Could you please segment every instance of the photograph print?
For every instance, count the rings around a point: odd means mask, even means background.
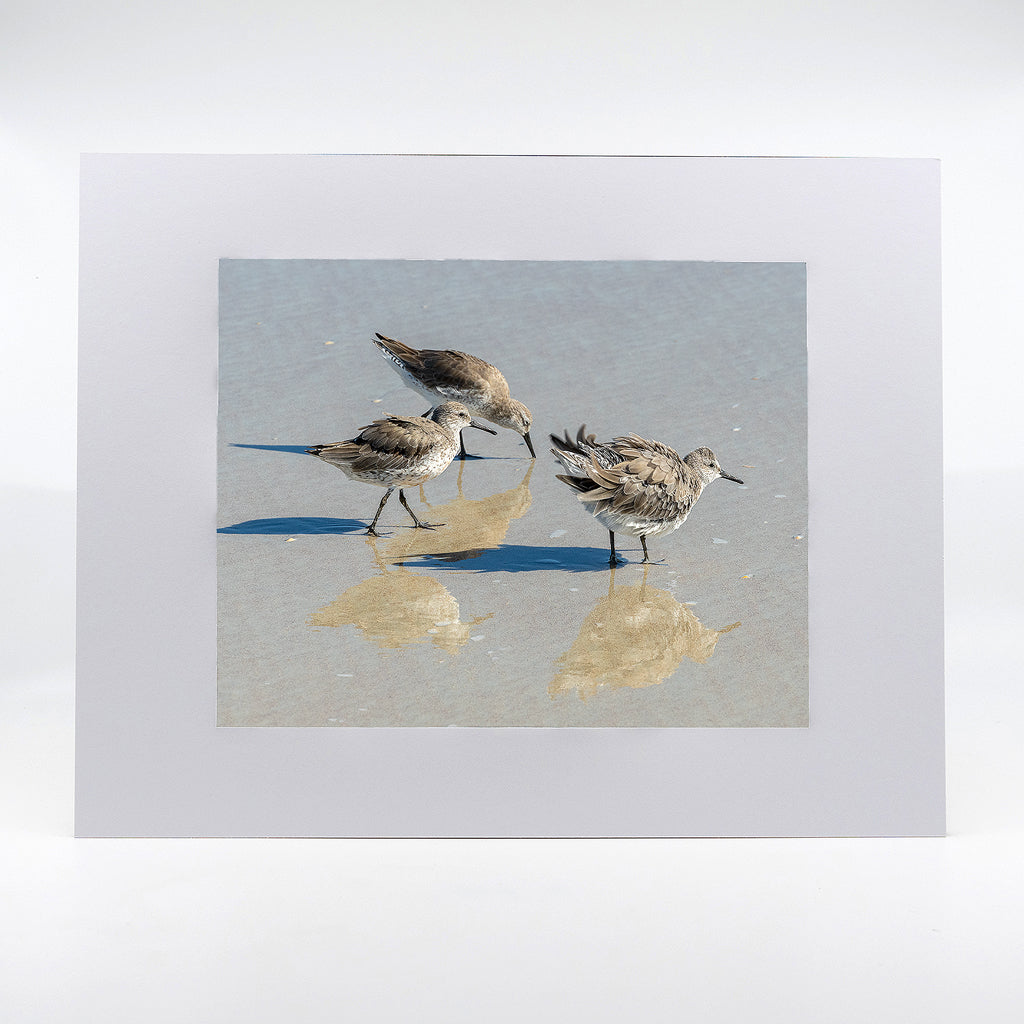
[[[228,727],[807,727],[809,723],[806,267],[803,263],[618,261],[334,260],[225,259],[220,261],[219,310],[217,725]]]

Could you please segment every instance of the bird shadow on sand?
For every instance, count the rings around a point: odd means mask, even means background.
[[[479,573],[548,571],[585,572],[608,570],[607,550],[594,547],[552,547],[528,545],[503,544],[497,547],[425,553],[412,553],[393,559],[383,559],[389,564],[406,568],[429,568],[464,569]],[[366,535],[367,522],[359,520],[318,517],[285,517],[250,520],[219,528],[216,532],[223,534],[296,536],[309,535]],[[414,530],[412,526],[387,527],[383,540],[395,536],[396,531]]]
[[[282,445],[260,444],[253,444],[231,443],[229,447],[239,448],[302,454],[308,454],[307,449],[312,445]]]
[[[361,520],[328,518],[324,517],[285,517],[250,520],[220,528],[216,532],[223,534],[276,535],[296,536],[305,535],[366,533],[367,523]]]
[[[476,572],[520,572],[557,570],[571,572],[607,571],[608,565],[606,549],[583,547],[552,547],[528,545],[503,544],[497,547],[425,553],[413,553],[394,559],[384,559],[388,564],[409,568],[467,569]],[[319,517],[284,517],[250,520],[219,528],[216,532],[223,534],[292,536],[337,535],[366,535],[367,522],[359,520]],[[413,526],[387,527],[383,540],[395,536],[396,531],[413,531]]]
[[[415,554],[409,554],[391,563],[408,568],[430,568],[463,569],[478,573],[497,572],[524,572],[543,571],[588,572],[609,571],[607,549],[592,547],[555,547],[531,545],[502,544],[494,548]]]

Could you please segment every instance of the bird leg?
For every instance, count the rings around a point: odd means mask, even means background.
[[[404,491],[399,488],[399,500],[409,513],[413,520],[416,528],[434,529],[435,527],[445,525],[444,523],[434,524],[430,524],[419,520],[409,505],[404,495]]]
[[[644,554],[644,559],[643,557],[642,563],[653,563],[649,556],[646,544],[646,540],[644,536],[641,536],[640,539]]]
[[[381,500],[374,518],[366,533],[373,536],[379,536],[375,529],[377,522],[386,502],[393,492],[394,488],[388,488]]]
[[[624,564],[624,560],[617,559],[615,552],[614,535],[613,531],[609,530],[610,550],[609,566],[613,568],[620,564]]]

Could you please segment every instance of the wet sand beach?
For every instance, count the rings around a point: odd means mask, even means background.
[[[803,264],[224,260],[221,265],[218,539],[218,724],[226,726],[581,726],[800,727],[808,723],[805,272]],[[417,531],[395,495],[383,510],[376,539],[365,532],[383,493],[303,453],[311,445],[345,440],[385,414],[422,415],[427,403],[404,386],[371,342],[377,331],[418,348],[459,349],[494,363],[532,413],[536,462],[516,433],[464,431],[471,457],[405,495],[417,515],[444,527]],[[705,444],[744,486],[719,480],[708,487],[680,530],[647,542],[654,564],[642,565],[639,539],[617,535],[615,548],[628,564],[609,570],[607,532],[559,481],[547,437],[584,424],[602,440],[631,431],[686,452]]]

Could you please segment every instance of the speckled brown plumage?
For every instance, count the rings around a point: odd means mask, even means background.
[[[306,452],[339,469],[352,479],[385,487],[387,491],[367,532],[376,536],[376,523],[387,500],[395,488],[399,488],[399,499],[411,516],[416,527],[431,528],[437,526],[420,521],[407,503],[402,488],[421,484],[439,475],[448,467],[459,450],[460,431],[467,426],[476,426],[464,404],[449,402],[436,407],[430,417],[388,416],[361,428],[357,436],[346,441],[312,446]]]
[[[609,442],[600,442],[581,425],[574,441],[566,431],[564,439],[552,434],[552,452],[568,473],[555,476],[575,490],[578,498],[609,531],[611,565],[615,565],[614,533],[623,533],[640,538],[645,562],[650,561],[645,538],[673,531],[683,524],[705,487],[720,477],[742,484],[741,480],[724,472],[711,449],[701,447],[683,457],[667,445],[632,434],[617,437]]]
[[[433,403],[439,400],[461,402],[474,414],[504,428],[513,430],[522,435],[533,458],[535,454],[530,436],[532,417],[526,406],[512,397],[506,379],[496,367],[473,355],[455,350],[419,350],[378,333],[373,342],[407,385]],[[464,445],[460,454],[465,455]]]

